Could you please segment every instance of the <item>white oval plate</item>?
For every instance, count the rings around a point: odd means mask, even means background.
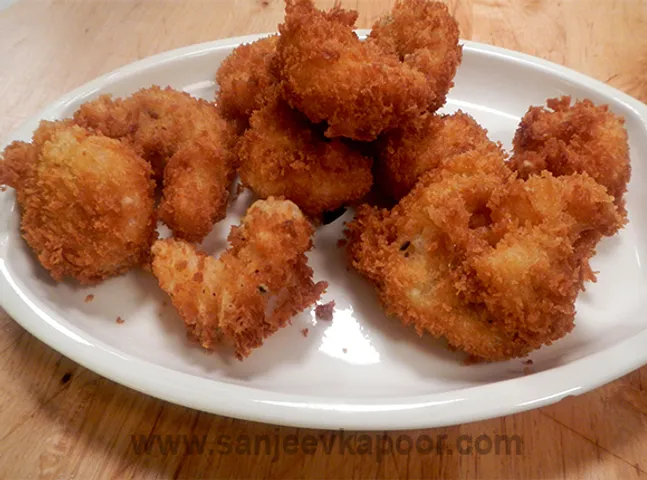
[[[319,228],[310,258],[317,279],[331,283],[323,301],[336,300],[333,322],[317,321],[311,309],[293,319],[293,325],[280,331],[242,363],[219,353],[210,354],[186,340],[183,324],[150,274],[136,270],[92,288],[81,288],[70,283],[53,283],[19,235],[19,216],[12,189],[0,194],[0,287],[2,307],[28,331],[69,358],[117,382],[162,399],[209,412],[265,422],[307,427],[362,429],[400,429],[449,425],[508,414],[545,405],[599,386],[647,363],[647,280],[640,263],[646,252],[647,224],[638,214],[647,202],[644,191],[645,167],[639,160],[647,156],[647,106],[602,83],[547,61],[485,45],[465,41],[464,57],[445,110],[464,109],[488,129],[492,138],[508,147],[519,120],[530,105],[542,105],[546,98],[567,94],[609,105],[625,118],[631,146],[633,176],[627,197],[631,223],[618,236],[602,241],[592,265],[600,277],[578,298],[575,330],[564,339],[531,355],[533,374],[527,375],[521,360],[490,364],[464,366],[462,354],[449,352],[441,341],[418,337],[413,330],[383,315],[371,286],[346,266],[345,252],[336,245],[351,211],[332,224]],[[192,46],[154,56],[116,70],[68,94],[22,125],[8,140],[29,140],[40,119],[69,117],[80,104],[104,93],[127,95],[152,84],[168,85],[208,99],[214,98],[214,74],[220,62],[240,43],[253,41],[261,36],[247,36]],[[202,246],[211,253],[222,251],[230,224],[236,224],[252,198],[243,194],[230,208],[228,218],[217,225]],[[83,301],[90,292],[96,296],[90,304]],[[310,333],[305,339],[300,331],[306,327]],[[117,325],[117,315],[126,321]]]

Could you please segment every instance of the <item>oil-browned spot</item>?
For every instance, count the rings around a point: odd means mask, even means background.
[[[186,260],[183,260],[176,263],[176,270],[181,271],[182,271],[187,268],[188,264]]]
[[[61,381],[62,384],[67,384],[71,379],[72,375],[70,372],[66,372],[62,377],[60,381]]]

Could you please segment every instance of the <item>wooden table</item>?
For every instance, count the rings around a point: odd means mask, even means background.
[[[647,478],[647,391],[647,366],[609,385],[553,406],[503,418],[423,432],[405,432],[415,438],[423,434],[448,436],[450,442],[463,435],[519,434],[523,439],[522,455],[392,455],[379,459],[376,453],[363,455],[340,454],[337,448],[327,455],[319,446],[314,454],[282,455],[274,462],[271,455],[219,454],[188,455],[184,453],[137,455],[130,446],[131,434],[280,435],[314,433],[328,439],[335,433],[276,427],[209,415],[166,403],[117,385],[70,361],[30,336],[0,309],[0,478],[146,478],[150,477],[271,478],[431,478]],[[0,135],[4,136],[20,122],[60,95],[107,71],[158,52],[211,39],[274,30],[284,14],[281,0],[151,1],[21,0],[0,13]],[[460,23],[463,38],[490,43],[536,55],[573,68],[619,88],[647,102],[647,0],[454,0],[447,2]],[[359,27],[369,27],[375,18],[389,9],[392,1],[357,0],[346,4],[360,10]],[[317,3],[328,7],[331,1]]]

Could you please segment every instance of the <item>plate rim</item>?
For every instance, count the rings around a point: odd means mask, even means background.
[[[104,343],[76,327],[63,325],[34,304],[13,279],[5,263],[7,248],[0,237],[0,304],[12,318],[31,334],[63,355],[100,375],[125,386],[160,399],[207,412],[248,420],[280,425],[313,428],[361,430],[392,430],[449,426],[512,414],[555,403],[568,396],[584,393],[624,375],[647,363],[647,328],[616,344],[569,363],[527,376],[434,394],[378,399],[325,398],[300,394],[279,393],[210,379],[171,369],[125,353]],[[49,118],[63,106],[100,89],[109,84],[157,65],[232,47],[267,36],[273,32],[233,37],[191,45],[153,55],[113,70],[77,88],[48,105],[14,129],[2,144],[2,148],[20,131],[31,129],[42,119]],[[568,68],[534,56],[482,43],[462,40],[465,50],[509,60],[585,86],[629,108],[643,123],[647,131],[647,105],[604,83]],[[4,195],[3,210],[11,212],[14,207],[14,194]],[[365,36],[370,30],[357,30],[358,35]],[[596,371],[595,379],[587,378],[590,371]]]

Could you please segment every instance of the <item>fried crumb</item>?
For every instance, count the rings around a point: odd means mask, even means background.
[[[533,361],[530,359],[528,359],[521,362],[525,365],[533,365]]]
[[[309,332],[309,329],[307,328],[305,328],[301,330],[301,334],[305,337],[307,337]]]
[[[523,373],[525,375],[532,375],[530,374],[534,373],[531,367],[527,366],[525,368],[524,366]]]
[[[325,304],[319,304],[315,309],[315,314],[317,319],[324,321],[332,321],[335,304],[335,300],[333,300]]]
[[[338,239],[337,243],[337,247],[340,248],[344,247],[347,243],[347,240],[344,238],[340,238],[342,239]]]
[[[116,320],[116,323],[118,324],[122,324],[126,321],[124,320],[119,316],[118,316]]]
[[[347,348],[344,348],[342,349],[343,353],[347,353]]]
[[[93,301],[95,296],[93,295],[95,294],[88,294],[85,298],[85,303],[89,303]]]

